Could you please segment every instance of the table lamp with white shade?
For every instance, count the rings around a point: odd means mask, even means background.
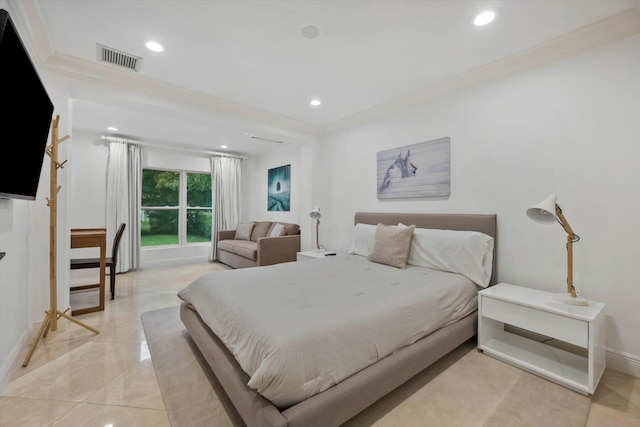
[[[310,213],[310,216],[312,219],[316,219],[316,246],[315,251],[322,251],[321,247],[319,243],[319,229],[321,214],[318,205],[316,205]]]
[[[537,222],[542,223],[554,223],[556,221],[562,225],[567,234],[567,267],[568,271],[567,280],[567,292],[553,295],[553,300],[563,303],[573,305],[585,306],[589,304],[588,300],[577,295],[573,284],[573,243],[577,242],[580,238],[571,228],[563,214],[561,209],[556,202],[558,197],[554,194],[551,194],[541,202],[526,211],[528,217]]]

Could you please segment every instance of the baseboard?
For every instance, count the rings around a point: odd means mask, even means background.
[[[21,335],[19,339],[4,363],[0,368],[0,396],[3,395],[12,379],[14,378],[17,371],[22,368],[23,359],[26,355],[28,346],[30,345],[31,331],[25,330]]]
[[[615,352],[608,350],[606,353],[606,364],[607,368],[629,375],[640,378],[640,357],[626,353],[619,352]]]

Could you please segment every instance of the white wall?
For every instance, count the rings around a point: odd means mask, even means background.
[[[50,209],[46,204],[50,193],[50,159],[45,156],[35,201],[15,200],[0,200],[0,252],[6,252],[6,256],[0,263],[0,393],[5,388],[16,369],[20,369],[21,363],[31,341],[29,334],[36,324],[43,321],[46,311],[50,306],[50,277],[49,273]],[[66,208],[66,169],[59,169],[57,175],[58,183],[63,189],[58,193],[57,236],[57,307],[63,311],[68,304],[68,259],[66,250],[68,246]],[[39,75],[54,105],[53,118],[60,114],[59,139],[71,133],[68,87],[59,78],[39,69]],[[28,32],[23,30],[19,21],[13,20],[31,55]],[[10,149],[7,154],[5,167],[19,167],[19,159],[10,159]],[[61,143],[59,150],[59,161],[65,161],[67,149],[66,143]],[[14,17],[13,8],[5,0],[0,0],[0,7],[8,11]]]
[[[0,200],[0,251],[8,253],[0,263],[0,392],[4,389],[14,370],[18,369],[32,339],[29,335],[44,319],[46,310],[51,307],[50,290],[50,232],[51,210],[46,203],[50,195],[50,158],[45,155],[35,201],[13,200]],[[69,245],[66,211],[67,178],[65,169],[58,169],[57,176],[58,184],[61,188],[57,195],[56,236],[56,309],[63,311],[69,304],[68,286],[69,274],[67,249]],[[64,86],[53,76],[41,73],[42,80],[55,106],[53,117],[60,114],[59,127],[59,139],[69,134],[68,94]],[[66,159],[66,145],[62,143],[59,147],[59,163]]]
[[[640,255],[640,168],[638,164],[640,156],[640,35],[612,45],[492,83],[451,94],[387,118],[334,132],[323,139],[324,179],[330,183],[325,196],[330,199],[331,245],[334,250],[349,250],[354,213],[360,211],[475,213],[496,213],[498,217],[498,277],[500,281],[562,293],[566,288],[566,235],[560,225],[543,226],[528,219],[524,211],[551,193],[555,193],[567,219],[581,239],[574,247],[574,282],[584,297],[606,303],[608,362],[621,363],[619,356],[640,374],[640,317],[636,314],[640,301],[640,277],[636,271]],[[378,201],[376,195],[376,152],[445,136],[451,137],[451,194],[449,198]]]
[[[76,131],[70,146],[69,161],[71,196],[69,207],[69,228],[106,227],[106,195],[107,167],[109,155],[108,142],[101,139],[101,135]],[[143,167],[173,170],[186,170],[192,172],[210,172],[210,162],[208,156],[145,146],[143,146]],[[141,256],[143,268],[170,263],[175,264],[208,260],[209,245],[190,245],[186,247],[158,248],[143,248]],[[98,248],[73,249],[73,257],[98,256]]]
[[[242,204],[241,221],[276,221],[300,224],[301,232],[301,250],[311,249],[312,243],[311,227],[315,234],[315,226],[308,214],[317,202],[314,195],[314,188],[312,184],[313,164],[312,158],[315,145],[311,144],[307,146],[291,147],[283,148],[262,156],[243,160],[242,181]],[[267,211],[267,178],[269,169],[282,166],[291,164],[291,204],[289,212]]]
[[[28,313],[28,308],[29,268],[28,255],[29,211],[33,201],[0,199],[0,252],[6,252],[5,256],[0,262],[0,392],[2,392],[8,381],[14,367],[10,363],[20,350],[18,344],[27,341]]]
[[[69,143],[68,165],[69,175],[70,199],[69,220],[70,228],[102,228],[106,226],[106,195],[107,167],[109,151],[108,143],[100,139],[100,135],[83,132],[75,131],[72,139]],[[80,257],[97,256],[99,249],[89,248],[87,249],[74,249],[73,256]],[[92,256],[87,253],[89,251],[94,252]]]

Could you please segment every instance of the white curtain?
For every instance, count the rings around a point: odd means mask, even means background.
[[[241,163],[242,159],[223,156],[213,156],[211,160],[212,198],[213,223],[212,226],[212,240],[211,251],[209,255],[210,260],[215,260],[217,257],[217,252],[218,232],[224,230],[230,230],[235,228],[239,221],[240,216],[241,196]]]
[[[142,149],[138,144],[128,143],[125,138],[120,141],[111,141],[109,147],[109,155],[107,171],[107,192],[106,209],[107,241],[112,245],[117,229],[122,222],[127,223],[120,243],[116,268],[116,272],[120,273],[139,268],[141,264],[140,257],[140,218],[142,170]]]

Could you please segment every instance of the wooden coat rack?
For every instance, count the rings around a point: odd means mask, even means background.
[[[23,368],[27,366],[40,339],[47,336],[49,330],[53,331],[57,331],[57,320],[63,317],[99,335],[99,331],[75,319],[68,314],[69,307],[63,312],[58,310],[57,305],[57,257],[56,253],[57,243],[57,195],[61,188],[57,183],[57,170],[63,168],[66,162],[58,163],[58,145],[70,137],[67,135],[58,140],[58,125],[60,116],[58,114],[52,123],[51,137],[52,141],[51,145],[46,148],[46,154],[51,158],[50,177],[50,198],[47,198],[47,204],[50,208],[50,261],[49,265],[50,277],[50,305],[49,310],[45,311],[46,315],[30,348],[22,364]]]

